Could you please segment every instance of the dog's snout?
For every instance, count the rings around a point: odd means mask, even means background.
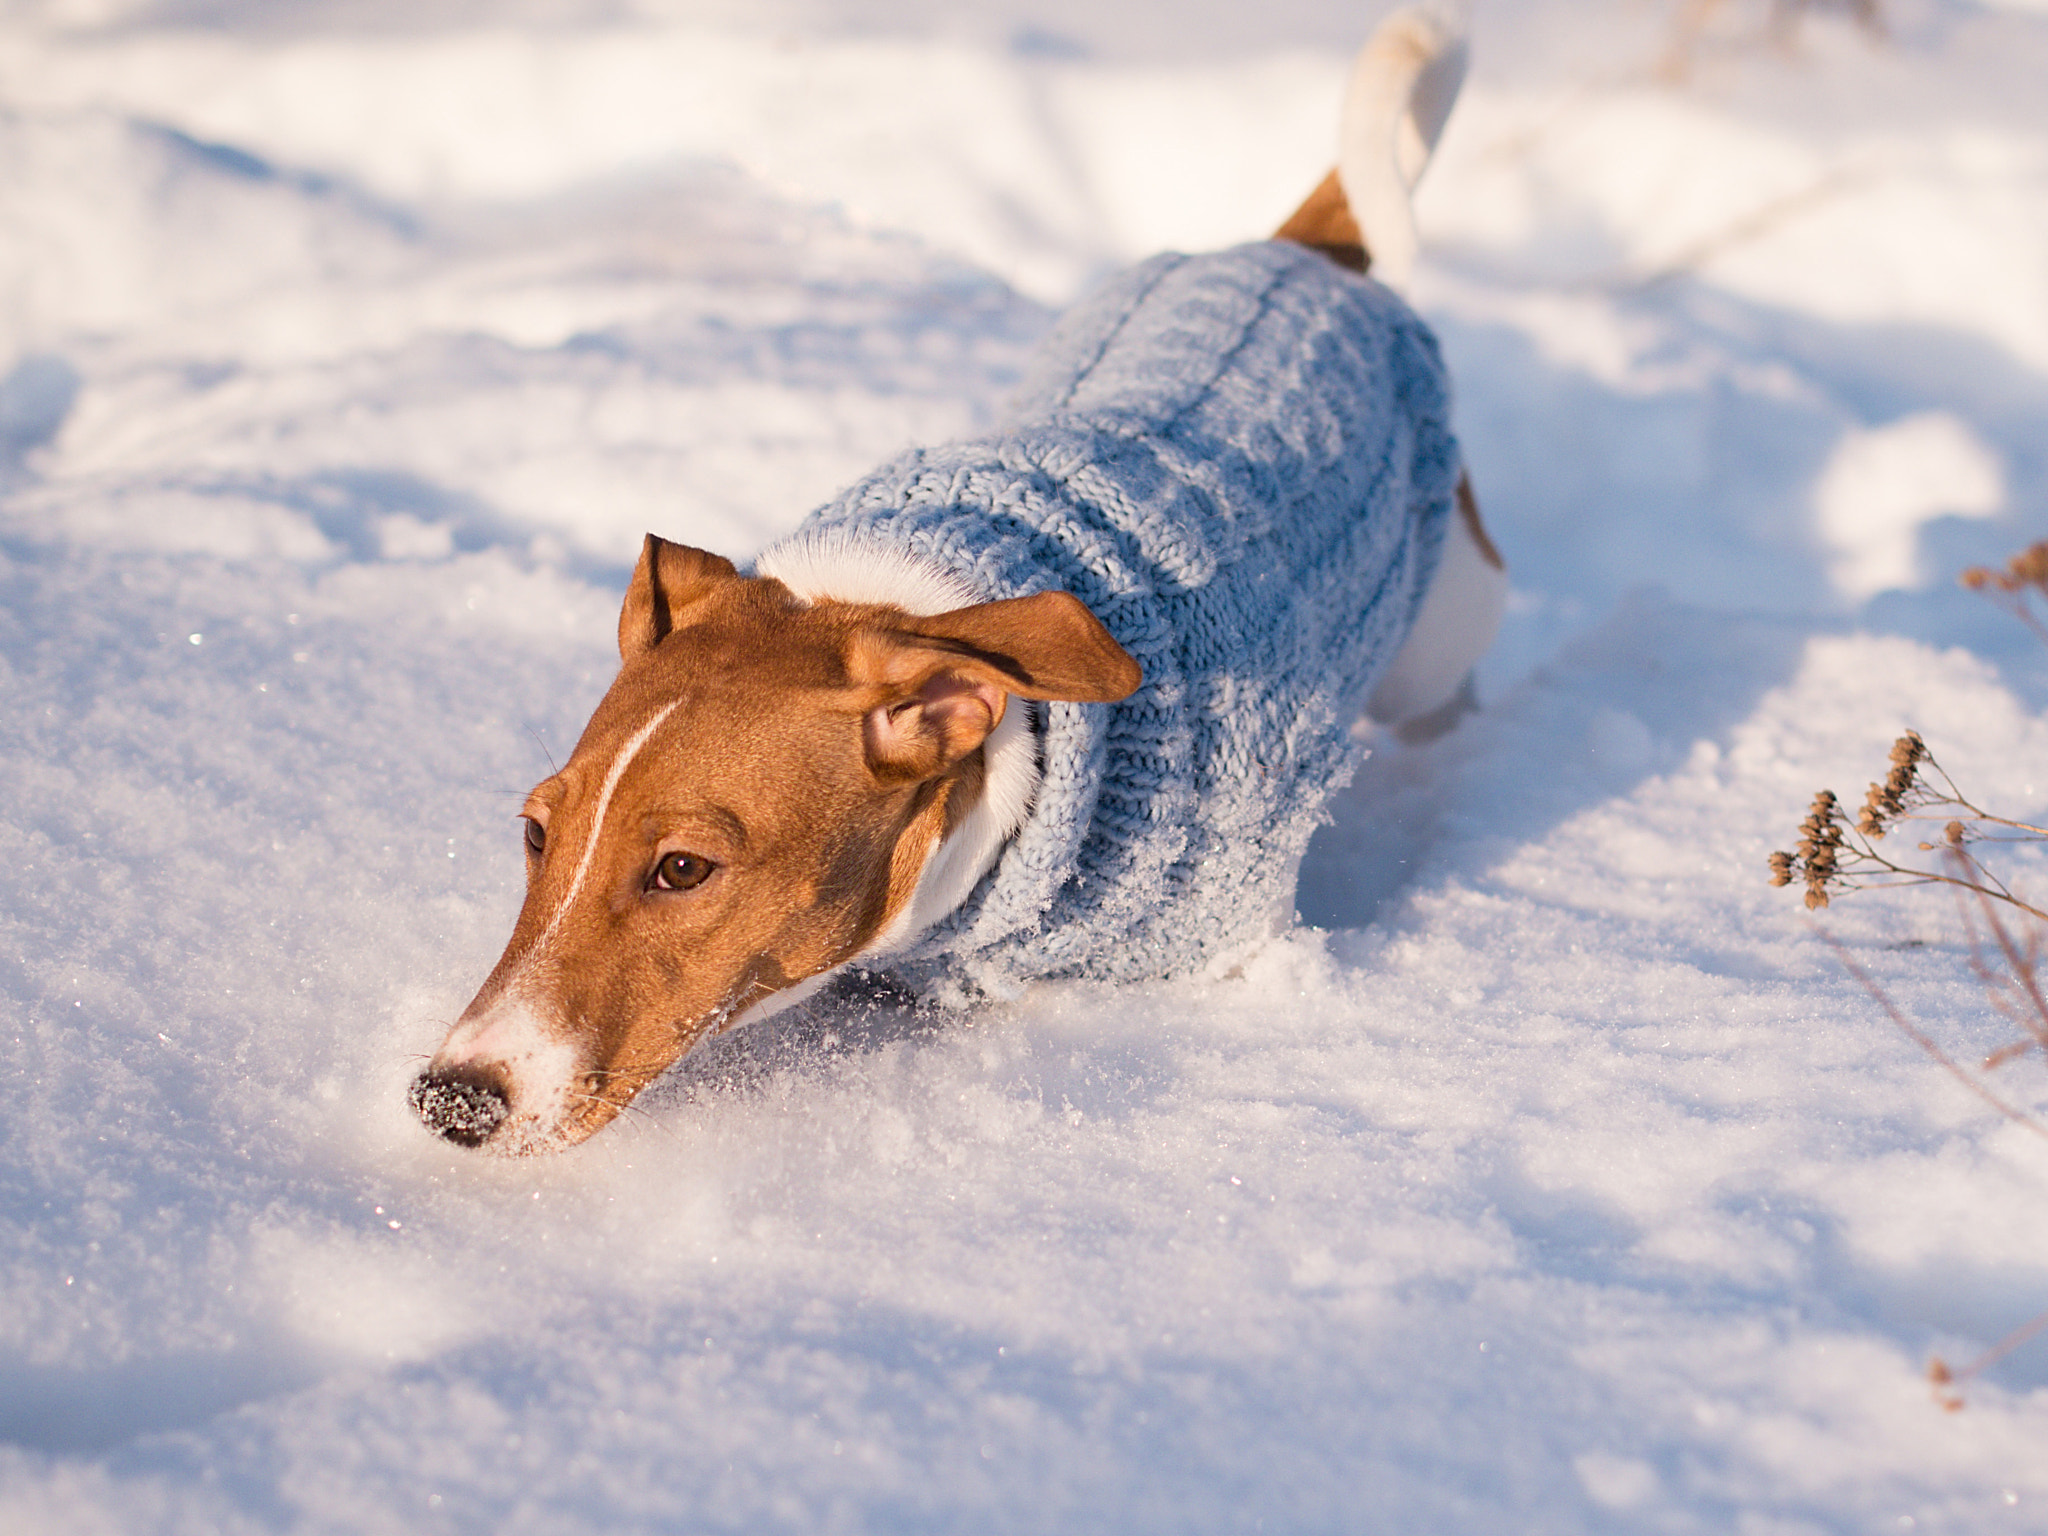
[[[480,1146],[506,1117],[510,1109],[505,1091],[494,1083],[472,1075],[429,1069],[413,1080],[407,1100],[429,1130],[463,1147]]]

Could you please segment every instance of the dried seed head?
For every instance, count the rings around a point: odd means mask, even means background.
[[[1863,807],[1856,821],[1856,830],[1871,839],[1881,839],[1886,833],[1889,823],[1904,815],[1915,802],[1913,796],[1920,787],[1917,775],[1920,763],[1928,757],[1927,747],[1917,732],[1907,731],[1896,740],[1889,752],[1890,768],[1884,780],[1869,786]]]
[[[1965,828],[1963,822],[1959,820],[1951,820],[1944,826],[1944,837],[1948,845],[1952,847],[1960,847],[1965,838]]]
[[[2038,541],[2008,561],[2008,571],[2014,583],[2041,586],[2048,581],[2048,541]]]
[[[1979,566],[1966,569],[1959,578],[1962,585],[1971,590],[1981,590],[1988,586],[2010,594],[2029,586],[2048,592],[2048,541],[2039,541],[2009,559],[2003,572]]]
[[[1773,886],[1787,885],[1802,874],[1806,885],[1805,899],[1809,910],[1827,906],[1830,884],[1841,879],[1839,866],[1843,853],[1847,824],[1834,794],[1824,789],[1815,795],[1807,814],[1799,825],[1800,837],[1793,852],[1773,852],[1768,859]],[[1859,850],[1849,849],[1851,858],[1860,856]],[[1879,786],[1872,786],[1873,794],[1881,793]],[[1865,819],[1872,813],[1866,806]]]

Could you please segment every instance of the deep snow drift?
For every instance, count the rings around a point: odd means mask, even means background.
[[[10,1531],[1812,1531],[2040,1529],[2048,1518],[2048,1347],[2021,1351],[1945,1416],[1920,1377],[1929,1350],[1965,1355],[2048,1304],[2048,1146],[1993,1117],[1891,1030],[1762,870],[1817,786],[1855,795],[1908,724],[1985,800],[2022,815],[2048,803],[2048,668],[2026,634],[1947,580],[2048,530],[2047,15],[2030,5],[1888,4],[1884,44],[1823,11],[1789,56],[1761,43],[1763,6],[1726,4],[1679,82],[1663,76],[1675,5],[1480,5],[1476,73],[1423,195],[1420,303],[1446,342],[1474,475],[1517,585],[1482,716],[1427,750],[1381,749],[1304,868],[1301,928],[1223,983],[1053,989],[961,1019],[834,1002],[701,1052],[587,1148],[550,1162],[489,1162],[436,1145],[407,1117],[402,1085],[498,952],[518,899],[518,797],[568,745],[610,674],[615,603],[644,528],[747,555],[883,455],[985,423],[1060,301],[1120,260],[1258,234],[1319,176],[1347,46],[1372,20],[1326,4],[599,4],[45,3],[0,30],[0,1073],[0,1525]],[[1943,903],[1916,893],[1849,900],[1825,921],[1902,1003],[1963,1051],[1999,1041]]]

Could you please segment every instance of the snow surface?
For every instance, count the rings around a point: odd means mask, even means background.
[[[1766,45],[1763,4],[1729,2],[1676,71],[1672,6],[1632,0],[1481,1],[1474,77],[1423,194],[1419,298],[1451,355],[1474,476],[1517,588],[1480,717],[1429,749],[1382,747],[1305,865],[1301,927],[1223,983],[1043,991],[963,1019],[840,1002],[774,1021],[693,1058],[596,1142],[550,1162],[486,1161],[433,1142],[407,1116],[402,1086],[495,957],[518,903],[518,797],[569,744],[610,674],[615,603],[644,528],[747,555],[881,456],[987,422],[1058,303],[1121,260],[1260,233],[1321,174],[1346,52],[1373,18],[1320,0],[835,0],[42,0],[0,26],[0,1140],[0,1528],[10,1531],[2048,1531],[2048,1346],[2022,1350],[1943,1415],[1920,1375],[1931,1349],[1961,1358],[2048,1304],[2048,1147],[1989,1115],[1884,1021],[1762,869],[1820,784],[1854,796],[1908,724],[1983,798],[2017,814],[2048,804],[2048,667],[2025,633],[1947,580],[2048,530],[2048,11],[2034,1],[1888,0],[1885,43],[1818,7],[1789,53]],[[1963,1051],[1999,1040],[1945,904],[1916,893],[1845,902],[1825,922],[1911,1011]]]

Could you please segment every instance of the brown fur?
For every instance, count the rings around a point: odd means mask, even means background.
[[[1353,215],[1336,170],[1332,169],[1297,209],[1276,231],[1274,238],[1288,240],[1321,252],[1339,265],[1361,274],[1369,271],[1370,257],[1362,232]]]
[[[573,1144],[597,1130],[682,1052],[766,996],[835,966],[865,947],[910,900],[929,851],[981,795],[984,743],[1011,696],[1108,702],[1130,694],[1140,671],[1077,598],[1052,592],[920,618],[886,607],[800,600],[777,580],[739,577],[729,561],[649,536],[620,617],[622,668],[563,768],[534,789],[522,813],[542,830],[543,848],[529,851],[528,892],[507,949],[450,1036],[513,1000],[548,1019],[558,1042],[573,1045],[580,1081],[579,1108],[559,1127],[517,1129],[522,1106],[512,1102],[502,1147]],[[710,860],[711,875],[688,890],[655,887],[663,858],[678,852]],[[619,775],[598,825],[600,788],[629,742],[662,708],[673,710]],[[512,1096],[512,1083],[466,1067],[458,1056],[439,1066]],[[595,836],[582,886],[574,881]]]
[[[932,848],[980,802],[987,774],[983,746],[1012,697],[1114,702],[1140,685],[1139,668],[1077,599],[1057,591],[919,618],[892,607],[801,599],[775,579],[741,577],[727,559],[648,536],[619,617],[620,671],[564,767],[533,790],[522,812],[531,824],[526,897],[506,950],[414,1089],[423,1114],[453,1139],[507,1151],[545,1150],[585,1140],[701,1038],[725,1028],[754,1004],[858,955],[910,904]],[[1334,171],[1277,232],[1356,272],[1370,265],[1361,233]],[[521,1104],[520,1066],[503,1047],[572,1062],[569,1101]],[[1485,557],[1499,564],[1466,484],[1457,502]],[[684,857],[685,887],[661,888],[672,855]]]
[[[1504,560],[1484,526],[1478,505],[1467,474],[1461,471],[1456,491],[1456,503],[1458,512],[1474,541],[1482,558],[1496,570],[1505,570]]]

